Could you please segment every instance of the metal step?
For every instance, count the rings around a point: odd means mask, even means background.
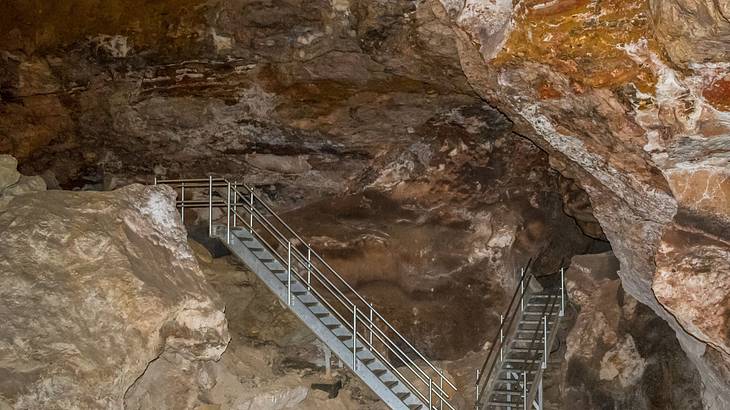
[[[427,407],[405,384],[398,381],[398,377],[368,350],[359,339],[355,346],[355,355],[357,359],[357,366],[353,366],[353,337],[351,332],[325,304],[319,300],[292,272],[291,281],[292,303],[289,307],[302,322],[306,324],[333,352],[391,408],[407,410],[421,410]],[[232,253],[240,259],[260,277],[264,282],[282,301],[286,303],[289,277],[286,270],[272,254],[245,230],[236,230],[232,236],[231,244],[227,244]],[[225,242],[225,234],[217,236]]]
[[[511,402],[498,400],[492,400],[490,399],[487,403],[488,405],[495,406],[501,406],[505,407],[510,406],[516,410],[519,408],[516,406],[520,406],[520,410],[522,405],[522,400],[516,400]]]

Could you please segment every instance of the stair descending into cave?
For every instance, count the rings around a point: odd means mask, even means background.
[[[534,278],[530,275],[522,275],[519,286],[506,312],[502,317],[499,333],[480,372],[477,381],[478,395],[476,409],[544,410],[542,383],[544,373],[557,358],[551,359],[550,354],[556,339],[558,327],[564,312],[564,289],[563,272],[561,268],[559,285],[555,288],[531,291],[529,285]]]
[[[177,204],[184,220],[186,210],[200,208],[207,209],[210,236],[217,238],[266,285],[291,312],[297,317],[360,379],[392,409],[418,410],[435,409],[455,409],[449,402],[449,395],[445,390],[456,391],[455,386],[408,341],[369,303],[359,294],[261,199],[251,188],[224,179],[202,179],[155,181],[172,186],[179,192]],[[223,210],[224,225],[213,225],[214,211]]]

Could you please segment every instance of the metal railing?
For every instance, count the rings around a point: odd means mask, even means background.
[[[529,287],[531,282],[535,277],[529,271],[531,259],[525,268],[521,269],[519,283],[504,314],[500,315],[500,326],[497,333],[492,341],[488,354],[482,366],[477,370],[476,379],[476,395],[475,408],[479,410],[484,406],[483,401],[488,401],[495,368],[504,362],[506,344],[516,332],[521,317],[525,311],[525,304],[530,295]],[[560,277],[560,289],[559,298],[560,308],[558,317],[548,330],[548,312],[555,308],[554,305],[542,312],[542,322],[543,326],[542,346],[529,345],[527,357],[533,352],[538,354],[538,347],[541,351],[541,362],[529,391],[527,389],[527,372],[521,372],[515,368],[515,374],[522,377],[515,382],[521,381],[523,390],[522,395],[524,410],[531,408],[536,395],[541,395],[542,384],[541,379],[544,371],[547,367],[550,351],[556,337],[560,318],[564,316],[565,306],[564,269],[559,269]],[[536,326],[532,340],[536,340],[539,335],[540,326]]]
[[[179,194],[176,204],[181,211],[183,223],[186,209],[207,208],[209,236],[213,236],[213,210],[217,208],[225,210],[226,239],[230,244],[232,228],[242,227],[246,229],[262,243],[286,269],[287,279],[287,303],[291,305],[293,295],[291,291],[292,282],[300,281],[322,303],[331,310],[352,335],[352,367],[356,371],[360,365],[357,354],[359,347],[365,347],[405,385],[414,394],[431,409],[455,409],[449,402],[450,396],[446,390],[457,391],[456,386],[403,336],[315,250],[274,212],[270,206],[257,195],[252,187],[223,179],[210,177],[206,179],[155,180],[155,184],[171,185]],[[201,191],[205,194],[201,197],[186,198]]]

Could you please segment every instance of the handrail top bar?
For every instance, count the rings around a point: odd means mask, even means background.
[[[259,222],[264,221],[271,227],[263,226],[273,235],[275,242],[289,247],[291,253],[300,265],[304,261],[317,260],[325,267],[325,271],[334,275],[355,298],[360,302],[385,325],[385,330],[393,331],[397,337],[406,343],[410,349],[447,384],[456,391],[456,386],[448,378],[444,377],[444,371],[436,367],[427,359],[406,339],[358,292],[333,268],[295,231],[264,201],[255,193],[254,189],[243,182],[231,182],[225,178],[211,176],[207,178],[175,179],[155,179],[155,183],[168,185],[178,188],[204,189],[209,188],[229,188],[229,200],[224,200],[209,201],[182,198],[176,201],[176,205],[181,205],[193,207],[197,205],[205,205],[218,207],[230,205],[231,189],[236,197],[234,204],[238,202],[238,196],[249,202],[251,211]],[[410,357],[399,348],[396,342],[392,341],[381,327],[361,309],[336,285],[315,264],[311,264],[315,279],[324,285],[324,289],[327,293],[331,293],[345,307],[346,311],[355,312],[356,317],[361,316],[364,324],[389,340],[388,344],[378,336],[386,349],[400,358],[417,377],[421,378],[419,372],[432,384],[432,378]],[[443,388],[434,384],[431,388],[439,399],[450,398]],[[307,259],[297,246],[292,246],[291,239],[297,239],[311,257]],[[356,339],[364,339],[354,327],[352,332]],[[256,199],[264,207],[260,211],[255,205]],[[234,209],[233,213],[244,221],[244,225],[249,225]],[[284,235],[276,227],[277,222],[283,227]],[[300,280],[304,279],[298,272],[292,271]],[[264,216],[261,212],[264,208],[270,216]],[[444,401],[450,409],[454,409],[448,401]],[[409,362],[416,368],[418,372],[410,368]],[[250,191],[242,193],[239,189]],[[275,250],[278,258],[282,258]],[[361,310],[359,316],[357,310]],[[345,303],[351,304],[352,308]],[[319,294],[320,299],[324,298]]]
[[[201,178],[179,179],[158,179],[157,182],[159,184],[166,184],[179,183],[186,182],[184,183],[192,182],[190,183],[197,182],[208,182],[212,180],[213,182],[222,181],[228,181],[227,179],[220,177],[216,177],[212,178]]]
[[[309,243],[302,238],[287,224],[263,201],[256,195],[252,188],[245,184],[243,186],[252,192],[254,196],[278,221],[308,249],[311,250],[312,254],[336,276],[346,287],[350,291],[367,307],[371,304],[358,292],[333,268],[327,263],[321,255],[309,245]],[[440,374],[443,372],[438,369],[427,359],[404,337],[384,318],[380,312],[373,308],[374,313],[385,322],[386,326],[397,334],[430,368]],[[458,390],[452,382],[446,378],[443,379],[455,390]],[[240,195],[242,194],[234,189]]]
[[[416,349],[404,337],[374,308],[372,308],[373,313],[384,322],[387,328],[395,332],[402,340],[406,342],[409,347],[433,370],[441,375],[443,371],[436,368]],[[312,271],[320,282],[324,279],[329,285],[337,291],[337,293],[331,290],[329,291],[344,305],[341,298],[343,298],[352,304],[344,293],[334,284],[330,280],[324,273],[322,273],[316,265],[310,265],[313,269]],[[268,227],[266,223],[271,224],[261,213],[258,209],[254,209],[255,214],[258,221],[263,224],[264,228],[272,234],[277,242],[282,245],[286,245],[282,239],[277,238],[277,236],[284,236],[273,226]],[[295,246],[292,249],[292,255],[301,263],[306,263],[306,257]],[[415,362],[404,353],[399,354],[391,348],[387,348],[397,354],[400,360],[405,362],[410,361],[413,365],[418,366]],[[381,332],[383,332],[378,325],[362,312],[359,312],[367,324],[371,324],[374,328]],[[454,390],[458,390],[448,378],[444,378],[448,385],[452,387]],[[353,309],[346,306],[348,313],[353,312]],[[390,343],[398,349],[397,345],[391,341]],[[274,252],[279,258],[283,258],[275,252]],[[244,219],[243,223],[247,225],[247,223]],[[302,279],[296,271],[294,272]],[[236,211],[236,215],[240,216]],[[320,275],[322,279],[319,278]]]
[[[480,375],[477,380],[477,384],[481,384],[481,379],[487,379],[491,374],[494,361],[490,368],[489,372],[485,372],[488,363],[493,355],[496,355],[498,345],[502,347],[502,343],[498,343],[500,331],[511,327],[517,312],[519,303],[515,304],[516,300],[520,302],[525,299],[526,292],[522,293],[518,300],[516,296],[522,292],[520,285],[515,290],[508,306],[505,317],[496,333],[486,359],[485,360],[480,370]],[[534,275],[529,272],[530,261],[527,266],[522,272],[520,279],[520,283],[527,282],[524,284],[529,286],[529,284]]]

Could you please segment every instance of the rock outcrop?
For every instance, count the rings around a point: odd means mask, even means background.
[[[54,408],[122,408],[129,390],[142,379],[150,363],[173,358],[181,362],[192,363],[218,360],[230,341],[223,306],[217,295],[208,285],[186,241],[186,235],[174,208],[174,194],[169,188],[132,185],[113,192],[102,193],[53,191],[17,194],[0,213],[0,315],[3,319],[0,335],[0,405],[21,409]]]
[[[674,337],[672,329],[645,306],[624,291],[618,276],[619,262],[611,252],[598,254],[575,256],[566,272],[566,289],[572,303],[567,316],[567,332],[563,364],[560,374],[560,398],[550,397],[553,392],[548,391],[548,398],[560,403],[571,403],[572,407],[591,409],[597,408],[666,409],[702,409],[698,371],[688,359]]]
[[[673,0],[669,1],[559,2],[536,1],[488,3],[478,8],[469,1],[430,1],[435,13],[451,25],[458,43],[461,65],[475,90],[514,121],[517,130],[547,151],[554,167],[583,188],[590,198],[592,210],[622,265],[619,274],[625,290],[669,323],[703,378],[705,407],[719,409],[730,407],[730,356],[727,349],[728,259],[730,252],[730,136],[727,82],[727,6],[704,0]],[[492,16],[510,14],[509,24]]]

